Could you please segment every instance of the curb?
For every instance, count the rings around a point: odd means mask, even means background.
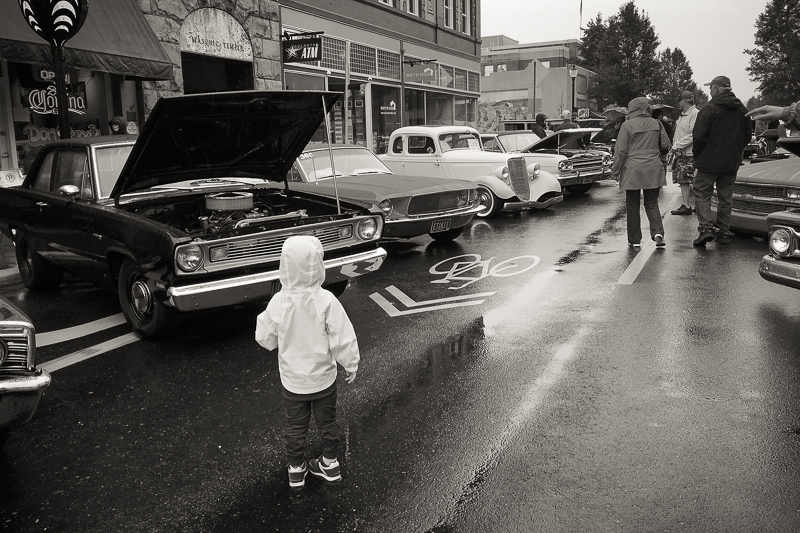
[[[0,283],[4,283],[14,278],[19,278],[19,272],[17,266],[9,267],[8,268],[0,269]]]

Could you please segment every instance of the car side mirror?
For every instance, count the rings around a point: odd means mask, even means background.
[[[80,194],[80,190],[76,185],[62,185],[58,190],[58,193],[65,196],[69,196],[73,198]]]

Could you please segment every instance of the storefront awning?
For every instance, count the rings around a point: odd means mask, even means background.
[[[173,64],[162,48],[147,20],[134,0],[93,0],[89,3],[88,14],[84,24],[76,36],[68,41],[64,47],[65,66],[124,75],[135,79],[165,80],[173,78]],[[52,65],[52,54],[50,45],[33,32],[24,20],[17,0],[0,0],[0,58],[13,62]]]

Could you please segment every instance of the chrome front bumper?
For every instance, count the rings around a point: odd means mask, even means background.
[[[503,210],[522,210],[534,208],[539,209],[543,209],[555,204],[563,201],[564,197],[560,195],[541,202],[537,201],[517,202],[506,202],[503,206]]]
[[[778,259],[771,255],[767,255],[762,258],[759,269],[759,273],[762,278],[768,281],[779,284],[795,288],[800,290],[800,263],[793,261],[786,261]]]
[[[21,376],[0,376],[0,428],[13,424],[19,424],[29,421],[33,416],[45,388],[51,384],[51,376],[46,370],[40,369],[31,375]]]
[[[232,305],[262,300],[276,293],[279,289],[279,273],[276,269],[268,272],[236,277],[228,279],[172,287],[167,290],[168,302],[180,311],[192,311]],[[387,254],[382,247],[370,251],[324,261],[326,274],[325,285],[341,281],[345,281],[379,269]]]

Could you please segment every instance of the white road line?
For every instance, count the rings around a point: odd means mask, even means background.
[[[125,319],[123,313],[118,314],[77,326],[39,334],[36,335],[36,343],[37,347],[42,347],[67,341],[110,328],[125,323]]]
[[[452,297],[416,302],[411,299],[404,293],[392,285],[386,288],[386,291],[396,297],[398,301],[407,307],[412,307],[427,306],[433,304],[469,299],[487,297],[496,294],[496,291],[492,292],[478,293]]]
[[[486,300],[478,300],[438,305],[433,305],[425,307],[400,311],[384,297],[378,293],[374,293],[369,296],[375,302],[391,317],[395,317],[399,316],[453,308],[458,307],[478,305],[484,302]]]
[[[624,272],[617,282],[618,285],[629,285],[633,284],[644,267],[655,249],[655,244],[651,242],[646,242],[641,247],[635,258]]]
[[[129,333],[127,334],[65,356],[49,361],[37,366],[51,372],[52,372],[90,358],[120,347],[141,340],[135,333]]]

